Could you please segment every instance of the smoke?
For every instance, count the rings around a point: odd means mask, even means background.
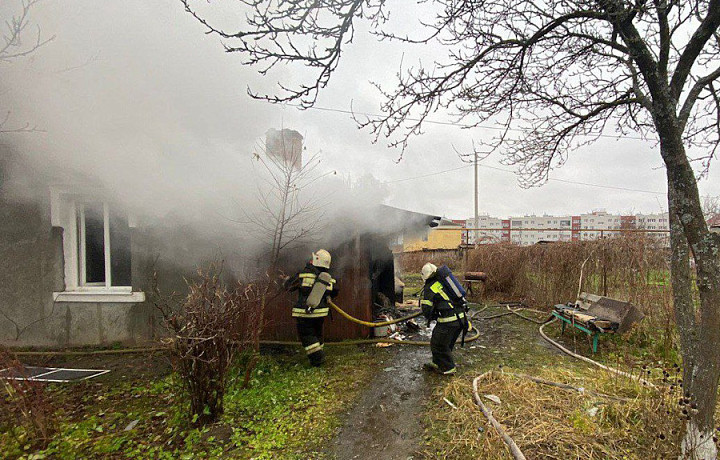
[[[34,6],[25,39],[34,40],[37,25],[42,37],[56,38],[27,57],[3,65],[0,106],[10,111],[9,124],[37,126],[37,132],[4,135],[4,157],[12,151],[21,157],[39,183],[84,188],[97,186],[146,226],[180,230],[190,240],[203,243],[224,256],[235,254],[247,262],[267,249],[271,235],[245,217],[262,210],[258,197],[266,192],[258,178],[258,166],[254,156],[268,128],[282,128],[286,121],[305,134],[307,152],[317,152],[321,162],[316,174],[323,177],[301,193],[317,198],[320,234],[310,235],[310,241],[333,245],[353,231],[375,231],[381,223],[384,229],[391,227],[369,211],[385,197],[382,185],[369,176],[350,180],[324,161],[325,153],[319,151],[321,129],[303,126],[303,116],[287,114],[284,109],[252,101],[245,94],[246,86],[260,82],[257,73],[225,55],[215,40],[204,37],[200,26],[173,1],[148,2],[140,0],[112,2],[46,0]],[[7,18],[14,13],[12,1],[0,11]],[[15,195],[25,189],[15,187]]]

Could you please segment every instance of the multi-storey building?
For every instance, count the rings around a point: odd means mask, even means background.
[[[529,215],[504,219],[491,217],[487,215],[479,216],[477,225],[472,218],[467,220],[466,228],[480,228],[484,230],[468,231],[468,244],[475,244],[475,234],[479,244],[507,241],[522,245],[529,245],[549,241],[572,241],[589,240],[619,235],[619,230],[635,228],[656,231],[669,231],[668,213],[650,214],[624,215],[610,214],[603,210],[597,210],[592,212],[573,216],[553,216],[545,215],[541,216]],[[653,234],[660,238],[667,238],[665,233],[658,232]]]
[[[479,215],[477,222],[472,218],[467,219],[466,228],[478,228],[489,229],[485,231],[470,231],[466,232],[467,236],[467,243],[472,245],[479,244],[483,244],[500,242],[502,239],[502,233],[503,223],[502,219],[491,217],[488,215]]]

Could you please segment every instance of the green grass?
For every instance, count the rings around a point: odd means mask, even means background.
[[[291,357],[263,357],[252,375],[250,389],[240,390],[241,376],[231,382],[225,398],[225,413],[217,424],[201,428],[192,428],[187,416],[188,411],[177,382],[173,376],[127,382],[93,383],[48,387],[53,399],[61,408],[58,413],[59,429],[46,449],[34,452],[22,429],[17,427],[0,432],[0,458],[53,458],[64,459],[87,458],[168,458],[307,459],[321,457],[321,448],[333,435],[340,422],[339,415],[353,399],[375,369],[372,349],[338,347],[330,349],[327,367],[319,369],[307,367],[304,354],[298,353]],[[130,431],[123,430],[134,420],[138,420],[136,427]]]

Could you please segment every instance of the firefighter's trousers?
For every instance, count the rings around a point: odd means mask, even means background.
[[[455,363],[452,356],[452,351],[458,338],[462,332],[463,326],[459,320],[446,323],[437,323],[432,333],[430,344],[432,355],[432,362],[438,366],[440,372],[446,372],[455,368]]]
[[[297,317],[296,322],[298,335],[312,366],[320,366],[325,360],[325,354],[323,348],[323,337],[322,330],[325,317],[307,318]]]

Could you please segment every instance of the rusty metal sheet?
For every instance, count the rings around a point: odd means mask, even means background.
[[[339,294],[334,302],[352,316],[367,321],[372,321],[372,287],[370,279],[370,262],[366,248],[361,238],[355,238],[341,246],[332,250],[333,258],[333,265],[330,271],[338,281]],[[282,293],[266,306],[265,322],[262,337],[267,340],[297,340],[295,320],[291,315],[291,310],[296,298],[296,293]],[[324,325],[324,338],[328,341],[334,341],[348,339],[365,338],[370,336],[370,328],[350,322],[331,310],[332,318],[326,318]]]
[[[617,333],[623,333],[627,331],[636,323],[643,319],[644,315],[637,307],[630,303],[607,297],[600,297],[597,301],[593,302],[588,309],[587,313],[600,319],[613,321],[619,324]]]

